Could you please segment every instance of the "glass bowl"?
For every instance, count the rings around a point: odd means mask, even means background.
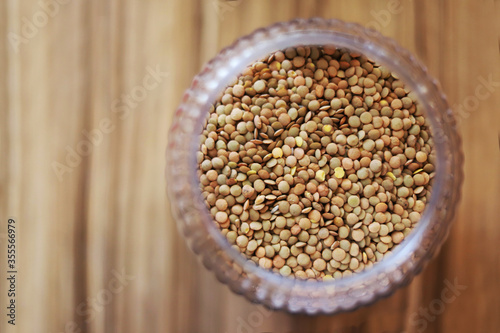
[[[436,80],[430,77],[425,67],[411,54],[391,39],[357,24],[316,18],[307,20],[299,19],[284,23],[278,23],[241,38],[210,61],[194,79],[190,88],[186,91],[176,112],[170,132],[167,153],[167,190],[178,228],[192,250],[208,269],[212,270],[220,281],[228,285],[231,290],[244,296],[251,301],[276,309],[282,309],[291,313],[328,314],[353,310],[389,295],[398,288],[410,282],[439,250],[447,236],[460,195],[463,174],[462,170],[463,158],[460,139],[452,112]],[[408,236],[402,244],[394,248],[392,254],[368,269],[344,278],[331,281],[305,281],[282,276],[259,267],[246,259],[229,244],[216,226],[202,197],[195,151],[199,150],[199,137],[210,106],[220,96],[227,85],[250,64],[275,51],[298,45],[333,45],[361,53],[379,64],[387,67],[393,72],[415,93],[431,124],[436,150],[436,168],[431,198],[417,226]]]

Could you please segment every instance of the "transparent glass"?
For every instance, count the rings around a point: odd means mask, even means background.
[[[439,250],[447,236],[459,198],[463,174],[462,170],[463,158],[460,139],[452,112],[436,80],[430,77],[425,67],[411,54],[391,39],[357,24],[334,20],[314,19],[306,20],[299,19],[288,22],[276,24],[241,38],[210,61],[194,79],[190,88],[185,92],[181,104],[176,111],[170,132],[167,153],[167,189],[178,227],[190,247],[208,269],[214,271],[218,279],[229,286],[231,290],[251,300],[276,309],[282,309],[293,313],[328,314],[352,310],[375,301],[392,293],[398,288],[410,282]],[[431,198],[418,224],[401,245],[395,247],[392,254],[365,271],[338,280],[321,282],[298,280],[284,277],[261,268],[245,259],[240,253],[232,249],[213,221],[201,195],[195,151],[199,150],[199,137],[210,106],[245,67],[274,51],[300,45],[328,45],[350,49],[363,54],[394,72],[416,94],[430,121],[434,136],[437,166]]]

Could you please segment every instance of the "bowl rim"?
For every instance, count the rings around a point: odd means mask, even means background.
[[[245,59],[246,65],[239,67],[239,72],[252,63],[273,52],[293,46],[323,45],[332,44],[337,47],[359,52],[365,55],[376,63],[387,67],[400,78],[411,91],[415,93],[427,116],[431,122],[431,129],[439,125],[437,118],[439,112],[451,113],[451,109],[437,81],[430,76],[426,68],[419,60],[390,37],[385,37],[375,30],[366,28],[356,23],[346,22],[336,19],[296,19],[286,22],[281,22],[256,30],[250,34],[239,38],[231,45],[222,50],[206,64],[186,91],[183,99],[176,112],[178,117],[190,107],[194,95],[206,105],[214,103],[208,97],[216,92],[218,96],[231,80],[235,67]],[[312,281],[286,277],[258,266],[243,256],[233,248],[215,225],[207,207],[203,204],[198,206],[205,216],[203,222],[207,230],[220,248],[246,272],[256,275],[267,283],[285,288],[308,290],[317,290],[318,286],[341,288],[359,285],[366,281],[379,277],[386,277],[386,272],[393,272],[404,264],[418,248],[425,234],[430,233],[431,219],[436,210],[436,199],[442,195],[445,168],[440,166],[446,149],[444,141],[435,142],[437,162],[432,194],[417,226],[391,254],[367,269],[343,278],[330,281]],[[197,166],[194,153],[200,148],[195,138],[192,145],[192,153],[190,165]],[[174,150],[171,138],[176,132],[171,130],[167,152],[171,159]],[[199,186],[197,167],[193,167],[190,174]],[[414,82],[409,68],[416,72],[423,81]],[[196,127],[202,128],[204,117],[199,117]],[[169,197],[175,201],[175,193],[169,189]],[[182,118],[175,117],[172,129]],[[307,40],[311,42],[297,44],[297,40]],[[426,262],[425,257],[416,267]],[[195,190],[201,195],[198,185]],[[456,125],[452,116],[451,124]],[[252,44],[250,52],[248,52],[249,44]],[[450,225],[453,212],[448,222]]]

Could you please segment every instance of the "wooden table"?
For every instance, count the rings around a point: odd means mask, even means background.
[[[3,164],[0,170],[1,270],[1,332],[319,332],[323,333],[376,332],[500,332],[500,257],[497,242],[499,238],[500,155],[499,151],[500,103],[500,1],[402,1],[403,11],[395,13],[391,1],[310,1],[262,0],[225,2],[193,0],[103,1],[45,0],[45,11],[37,0],[0,1],[0,150]],[[171,118],[183,92],[204,63],[237,38],[271,22],[314,16],[331,17],[366,24],[393,38],[417,55],[439,81],[459,116],[465,154],[463,197],[452,232],[438,257],[409,285],[389,298],[355,312],[333,316],[311,317],[270,312],[231,293],[197,262],[178,235],[165,196],[164,155]],[[9,216],[17,222],[17,264],[16,327],[6,324],[6,235]],[[464,285],[453,301],[439,303],[448,283]],[[484,80],[494,82],[484,94],[475,95]]]

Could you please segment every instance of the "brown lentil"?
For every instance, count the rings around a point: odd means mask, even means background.
[[[197,154],[201,189],[211,215],[226,239],[248,259],[285,277],[319,280],[338,279],[372,266],[393,250],[418,223],[432,192],[432,181],[435,168],[434,141],[424,116],[402,82],[386,68],[380,66],[362,55],[333,47],[316,47],[304,46],[280,51],[248,67],[212,106],[202,133],[200,150]]]

